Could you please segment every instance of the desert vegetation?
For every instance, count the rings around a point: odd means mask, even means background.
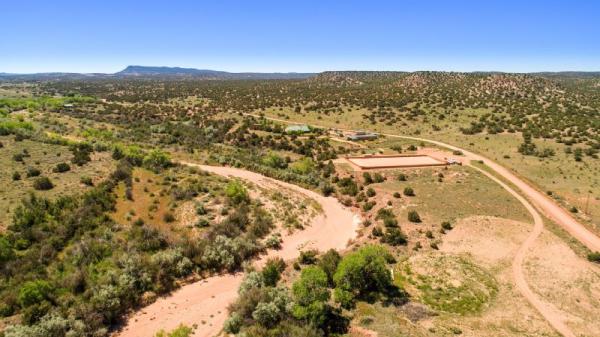
[[[517,200],[479,171],[467,165],[358,172],[339,159],[346,155],[414,153],[443,150],[420,142],[383,137],[359,143],[346,142],[338,127],[370,130],[439,139],[486,155],[518,172],[591,229],[598,229],[600,125],[597,77],[472,73],[326,72],[307,79],[273,80],[202,80],[194,78],[106,78],[4,83],[19,93],[0,98],[0,270],[0,312],[4,336],[109,336],[136,310],[190,282],[221,273],[246,272],[224,326],[225,332],[247,336],[331,336],[354,333],[355,326],[370,329],[384,336],[478,333],[513,334],[528,329],[498,323],[498,331],[480,322],[512,295],[500,271],[507,262],[484,263],[474,255],[449,253],[448,246],[472,219],[514,222],[527,228],[532,218]],[[264,253],[281,250],[286,236],[309,228],[313,219],[326,217],[318,202],[281,187],[261,187],[244,180],[221,177],[184,165],[188,162],[245,169],[334,198],[362,219],[358,232],[346,251],[301,249],[298,259],[287,261],[274,257],[257,267],[250,262]],[[203,326],[183,326],[154,332],[158,336],[189,336]],[[570,243],[590,268],[597,268],[598,254]],[[287,132],[281,120],[310,123],[307,132]],[[537,333],[549,335],[543,320],[532,314]],[[463,157],[462,151],[447,151],[446,156]],[[429,327],[418,322],[434,316]],[[558,237],[565,234],[552,227]]]

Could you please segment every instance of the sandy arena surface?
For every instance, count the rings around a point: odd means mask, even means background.
[[[159,298],[156,302],[133,313],[122,330],[114,334],[119,337],[152,337],[159,329],[171,330],[182,324],[190,326],[197,326],[193,336],[200,337],[210,337],[219,334],[227,317],[227,307],[237,298],[237,290],[243,279],[243,273],[214,276],[182,287],[167,296]],[[311,226],[283,237],[282,249],[270,252],[256,260],[255,264],[259,266],[265,263],[269,257],[277,256],[287,260],[295,259],[301,250],[313,248],[323,251],[333,248],[339,250],[346,248],[348,241],[355,238],[361,219],[349,209],[343,206],[334,197],[325,197],[314,192],[295,185],[275,180],[256,173],[235,168],[200,165],[182,161],[181,164],[196,167],[215,174],[243,179],[263,187],[271,188],[284,187],[316,200],[322,207],[323,213],[313,218]]]
[[[425,155],[417,155],[415,156],[401,156],[375,157],[367,157],[357,158],[353,157],[347,158],[348,161],[357,166],[363,169],[388,168],[395,167],[413,167],[426,166],[443,165],[446,163]]]

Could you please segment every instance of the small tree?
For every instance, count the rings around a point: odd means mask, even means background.
[[[334,249],[330,249],[320,258],[317,264],[327,275],[328,281],[331,287],[334,285],[333,280],[333,275],[334,275],[338,265],[341,258],[340,254]]]
[[[343,306],[348,308],[353,306],[356,297],[362,297],[374,292],[384,292],[392,286],[392,280],[386,264],[386,259],[390,256],[388,251],[381,246],[374,245],[362,246],[357,252],[346,255],[339,264],[334,277],[334,281],[336,285],[335,295],[336,301],[340,302]]]
[[[317,326],[321,325],[326,321],[327,303],[330,297],[327,274],[320,268],[315,266],[310,266],[303,269],[299,280],[294,283],[292,289],[295,301],[293,312],[294,317],[308,321]]]
[[[271,286],[271,287],[275,286],[281,277],[281,274],[285,268],[285,262],[280,258],[276,258],[274,259],[269,259],[266,264],[261,273],[266,286]]]

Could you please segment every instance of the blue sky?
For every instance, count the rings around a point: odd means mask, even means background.
[[[351,1],[308,0],[300,1],[177,1],[99,1],[7,1],[0,6],[0,72],[17,72],[21,73],[53,71],[94,72],[115,72],[130,64],[176,66],[233,71],[281,71],[314,72],[326,70],[442,70],[460,71],[493,70],[515,72],[573,70],[600,71],[600,1],[512,1],[461,0],[433,1]]]

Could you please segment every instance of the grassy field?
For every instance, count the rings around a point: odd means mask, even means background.
[[[337,128],[365,129],[383,133],[392,133],[402,135],[424,137],[449,143],[484,155],[511,169],[524,179],[529,181],[543,191],[551,191],[562,200],[566,208],[574,206],[583,212],[587,210],[587,214],[580,214],[581,218],[588,221],[591,227],[600,228],[600,160],[585,156],[582,162],[578,162],[564,152],[565,146],[552,140],[533,140],[539,148],[550,148],[555,150],[556,155],[545,159],[522,155],[516,151],[523,138],[519,133],[464,135],[458,129],[467,125],[471,119],[487,112],[483,109],[463,111],[458,116],[454,115],[448,120],[440,121],[429,118],[409,122],[404,125],[387,125],[383,123],[372,124],[361,116],[365,110],[355,108],[340,115],[326,115],[316,112],[296,113],[290,108],[281,109],[266,109],[262,112],[267,116]],[[440,126],[441,131],[434,131],[432,125]]]
[[[408,229],[412,229],[419,233],[429,230],[437,234],[443,221],[454,223],[459,219],[479,215],[485,215],[527,222],[531,221],[530,216],[519,202],[498,185],[480,173],[471,168],[464,166],[454,166],[447,170],[440,168],[427,168],[383,171],[388,180],[382,183],[376,183],[369,185],[377,193],[375,199],[381,208],[390,200],[392,203],[392,209],[398,218],[401,225]],[[413,210],[417,211],[421,217],[422,223],[416,224],[410,223],[407,219],[408,213]],[[414,190],[415,196],[406,196],[402,193],[407,186]],[[396,178],[401,174],[406,175],[406,181],[400,181]],[[398,199],[392,195],[397,192],[402,196]],[[439,173],[444,174],[440,182]]]
[[[139,220],[167,234],[172,234],[181,231],[201,232],[208,223],[221,218],[228,213],[224,206],[223,188],[227,180],[217,176],[202,174],[196,169],[184,167],[175,167],[159,174],[140,168],[134,168],[131,190],[127,192],[128,188],[123,182],[114,190],[117,198],[116,210],[110,215],[118,223],[125,225],[130,225]],[[202,193],[195,196],[188,194],[192,186],[200,186]],[[198,211],[199,207],[203,211]]]
[[[93,182],[97,183],[108,176],[115,166],[114,162],[110,157],[110,153],[93,153],[92,161],[82,166],[78,166],[71,163],[72,154],[66,146],[48,144],[27,140],[16,142],[13,136],[0,136],[0,141],[4,145],[0,150],[0,208],[0,227],[5,228],[10,222],[14,209],[20,204],[20,200],[33,192],[41,196],[52,198],[63,195],[70,195],[80,193],[89,187],[81,182],[81,177],[90,177]],[[55,187],[50,190],[44,191],[35,191],[33,187],[34,177],[27,177],[28,168],[36,168],[40,171],[40,175],[50,178]],[[71,171],[60,173],[52,172],[58,163],[66,163],[70,165]],[[15,161],[13,156],[26,153],[22,162]],[[13,175],[17,171],[20,175],[20,180],[13,180]]]
[[[396,280],[397,284],[408,291],[429,307],[441,311],[463,315],[477,313],[486,308],[497,294],[498,284],[490,272],[477,265],[466,256],[431,254],[426,254],[413,257],[398,266]]]

